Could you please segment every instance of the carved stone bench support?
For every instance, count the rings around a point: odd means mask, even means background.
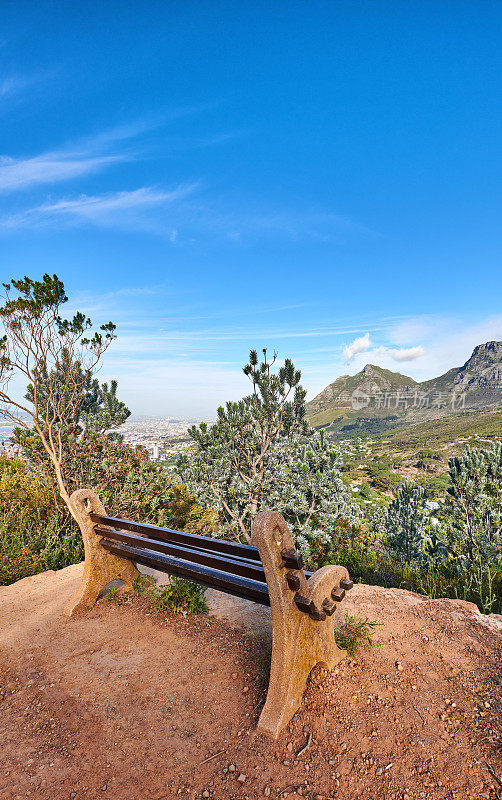
[[[292,537],[282,516],[276,512],[262,512],[255,517],[252,528],[252,538],[259,551],[267,581],[272,615],[273,641],[270,679],[266,701],[258,723],[258,730],[276,739],[300,706],[308,677],[313,667],[318,664],[327,669],[331,669],[345,657],[346,653],[338,648],[334,639],[334,626],[331,617],[321,613],[322,618],[316,620],[297,607],[295,592],[288,583],[294,584],[296,575],[299,595],[314,602],[317,610],[321,610],[325,601],[331,602],[331,591],[340,585],[340,580],[349,580],[348,571],[342,566],[327,566],[320,569],[307,580],[302,569],[293,571],[285,565],[284,552],[294,548]]]
[[[102,537],[96,534],[94,530],[94,524],[91,520],[89,515],[91,511],[98,514],[105,515],[105,509],[97,496],[92,490],[82,489],[74,492],[71,496],[70,501],[81,531],[84,543],[85,553],[85,561],[84,572],[80,586],[76,594],[66,606],[64,612],[68,617],[77,612],[92,607],[102,589],[110,582],[116,580],[122,580],[125,584],[124,589],[132,589],[134,581],[140,574],[133,562],[129,560],[109,553],[99,544]]]

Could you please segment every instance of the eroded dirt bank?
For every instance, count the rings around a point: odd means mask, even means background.
[[[80,564],[55,573],[46,573],[0,589],[0,799],[12,800],[29,798],[83,800],[126,800],[212,797],[217,799],[266,797],[413,800],[420,798],[502,798],[502,747],[501,658],[502,637],[494,617],[491,628],[480,625],[470,606],[450,601],[430,601],[402,591],[356,585],[343,604],[343,611],[361,614],[382,623],[377,632],[382,645],[356,659],[346,659],[334,673],[314,671],[302,707],[276,744],[260,737],[254,729],[264,695],[260,674],[260,654],[265,647],[249,641],[248,635],[217,619],[174,617],[164,621],[149,613],[140,598],[118,605],[102,600],[89,612],[71,621],[61,615],[63,606],[77,587],[82,568]],[[224,615],[232,619],[232,609],[222,605]],[[297,756],[311,735],[309,748]]]

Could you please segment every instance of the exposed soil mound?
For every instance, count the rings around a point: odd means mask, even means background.
[[[254,733],[264,696],[263,673],[267,644],[214,618],[155,617],[137,596],[119,605],[102,599],[90,612],[69,621],[61,611],[78,584],[83,567],[79,565],[55,573],[51,571],[0,589],[0,799],[129,800],[175,798],[344,798],[402,800],[420,798],[502,798],[502,713],[501,620],[494,617],[483,626],[473,605],[451,601],[431,601],[404,591],[356,585],[342,605],[344,611],[379,621],[380,646],[344,662],[334,672],[313,671],[301,708],[276,744]],[[235,622],[231,603],[221,612]]]

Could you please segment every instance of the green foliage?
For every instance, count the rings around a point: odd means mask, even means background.
[[[480,449],[468,447],[461,456],[450,459],[449,464],[450,485],[445,503],[445,513],[448,517],[447,530],[448,547],[452,549],[457,560],[470,563],[480,560],[487,562],[492,561],[502,566],[502,443],[494,443],[490,448]]]
[[[379,641],[374,639],[375,629],[380,623],[366,619],[345,614],[344,621],[334,630],[335,642],[340,649],[347,651],[349,655],[354,656],[361,648],[367,650],[380,645]]]
[[[359,494],[365,499],[370,499],[371,495],[371,489],[368,483],[365,482],[359,486]]]
[[[426,475],[417,476],[417,484],[423,488],[426,499],[433,499],[443,497],[447,491],[449,484],[449,476],[447,472],[443,472],[434,476]]]
[[[172,575],[168,584],[161,587],[141,581],[137,582],[135,588],[148,596],[154,609],[159,613],[165,614],[171,612],[209,613],[205,597],[205,589],[200,585]]]
[[[80,437],[67,437],[63,440],[64,474],[69,493],[79,488],[91,487],[97,492],[108,511],[114,515],[165,526],[171,523],[172,481],[163,472],[161,467],[151,460],[144,449],[131,447],[117,440],[87,431]],[[25,439],[25,453],[47,486],[51,484],[52,468],[36,436]],[[61,508],[61,512],[65,517],[66,511]]]
[[[0,457],[0,514],[12,515],[13,520],[18,520],[18,526],[32,523],[43,524],[51,517],[54,511],[53,495],[39,470],[31,470],[27,464],[17,459]]]
[[[250,526],[252,518],[263,506],[278,468],[278,454],[284,455],[292,449],[300,437],[308,435],[308,426],[305,419],[305,391],[300,385],[301,374],[288,358],[278,371],[274,370],[276,354],[270,362],[264,349],[263,360],[259,364],[256,351],[251,351],[249,362],[242,370],[252,383],[252,393],[238,402],[228,402],[224,408],[219,407],[217,423],[209,427],[204,423],[188,431],[195,445],[191,452],[180,456],[175,467],[183,482],[201,504],[218,512],[223,530],[237,537],[250,541]]]
[[[39,422],[43,428],[45,422],[44,417],[48,411],[55,420],[58,416],[58,408],[65,407],[67,411],[60,421],[67,433],[80,433],[83,428],[98,433],[103,433],[107,430],[121,426],[132,412],[116,397],[117,381],[113,379],[109,388],[107,382],[100,385],[97,378],[93,377],[90,370],[84,371],[80,362],[74,359],[69,349],[64,347],[49,374],[47,361],[41,365],[37,375],[36,392],[33,383],[29,383],[25,399],[42,412]],[[72,375],[72,381],[68,380],[68,375]],[[15,435],[20,436],[20,428]]]
[[[458,572],[451,563],[444,559],[438,559],[425,566],[405,564],[394,568],[392,576],[392,584],[433,598],[439,598],[444,597],[464,600],[476,604],[483,613],[502,612],[502,570],[496,566],[488,564],[476,564],[467,572]]]
[[[467,447],[462,455],[450,459],[449,481],[447,497],[437,513],[434,526],[425,507],[425,491],[420,487],[408,482],[398,491],[396,498],[385,511],[379,510],[373,515],[372,528],[385,538],[393,566],[393,580],[396,584],[433,596],[456,597],[476,603],[484,613],[502,610],[502,445],[494,442],[490,447],[481,449]]]
[[[411,481],[406,481],[398,490],[395,498],[383,512],[374,514],[373,527],[386,535],[388,548],[393,558],[399,563],[408,563],[421,562],[425,560],[431,537],[433,533],[430,529],[429,517],[424,502],[424,490]]]
[[[218,518],[216,513],[210,509],[205,509],[197,503],[194,496],[188,492],[187,488],[182,484],[173,483],[170,488],[170,500],[169,507],[171,518],[171,527],[175,529],[206,536],[215,536],[218,531]]]
[[[0,458],[0,585],[5,585],[47,569],[58,569],[81,560],[83,556],[83,546],[80,534],[75,527],[70,524],[69,518],[62,518],[55,510],[52,490],[44,481],[41,472],[32,469],[25,463],[14,459]]]
[[[77,433],[78,419],[87,403],[87,413],[103,424],[111,413],[123,418],[129,412],[116,398],[116,385],[99,387],[93,376],[104,353],[115,337],[115,325],[111,322],[102,325],[92,333],[92,321],[79,311],[69,321],[61,316],[62,306],[68,301],[63,284],[57,276],[45,274],[40,282],[27,277],[3,284],[4,292],[0,313],[4,334],[0,339],[0,416],[18,424],[28,439],[35,439],[52,469],[58,492],[71,514],[71,506],[64,474],[64,457],[67,440]],[[28,382],[26,405],[12,394],[10,389],[12,377]],[[18,431],[18,435],[24,447],[24,439]],[[26,419],[31,419],[32,430]]]
[[[7,585],[25,577],[50,569],[57,570],[83,560],[84,550],[80,533],[74,526],[67,524],[62,525],[60,517],[54,512],[48,519],[20,516],[14,512],[10,513],[3,508],[0,512],[0,585]]]
[[[119,605],[124,602],[124,598],[123,594],[120,589],[115,586],[110,588],[105,597],[108,602]]]
[[[339,564],[346,567],[354,580],[371,583],[374,575],[382,558],[382,546],[378,535],[363,521],[352,523],[344,519],[338,519],[333,527],[326,531],[318,529],[302,531],[296,538],[296,545],[302,554],[306,567],[311,570],[315,570],[326,564]]]
[[[251,351],[249,363],[243,368],[252,383],[252,393],[236,403],[227,403],[225,408],[219,408],[217,423],[209,428],[205,423],[189,432],[196,446],[178,459],[176,469],[183,482],[201,505],[215,510],[218,514],[221,534],[250,541],[251,522],[256,513],[269,507],[281,511],[296,533],[305,528],[315,531],[316,527],[330,525],[343,513],[356,512],[350,508],[348,492],[341,479],[339,454],[333,445],[328,445],[323,436],[314,436],[305,419],[305,392],[300,383],[301,374],[288,358],[278,371],[274,369],[276,355],[270,362],[264,349],[263,361],[259,364],[256,351]]]
[[[90,486],[95,489],[109,512],[117,516],[164,526],[174,527],[191,532],[209,534],[214,524],[213,513],[202,509],[183,487],[175,485],[156,463],[151,461],[145,450],[133,448],[104,436],[86,433],[81,441],[74,442],[67,455],[66,474],[70,490]],[[29,464],[15,459],[0,458],[0,585],[49,569],[58,569],[83,560],[84,552],[80,533],[65,506],[55,506],[51,468],[42,456],[38,465],[33,458]]]

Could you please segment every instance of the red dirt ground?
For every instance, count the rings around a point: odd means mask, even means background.
[[[266,647],[215,618],[174,616],[164,619],[151,613],[145,601],[135,595],[119,605],[102,599],[91,611],[70,620],[61,615],[63,607],[79,583],[82,568],[79,564],[56,573],[46,573],[0,589],[0,799],[93,800],[152,800],[211,797],[220,800],[268,797],[385,800],[502,798],[502,638],[500,628],[481,626],[471,605],[445,600],[431,601],[404,591],[357,585],[343,603],[343,610],[382,622],[376,633],[382,645],[344,662],[331,673],[315,669],[309,682],[302,707],[276,743],[254,732],[264,695],[261,665]],[[298,755],[312,734],[309,748]]]

